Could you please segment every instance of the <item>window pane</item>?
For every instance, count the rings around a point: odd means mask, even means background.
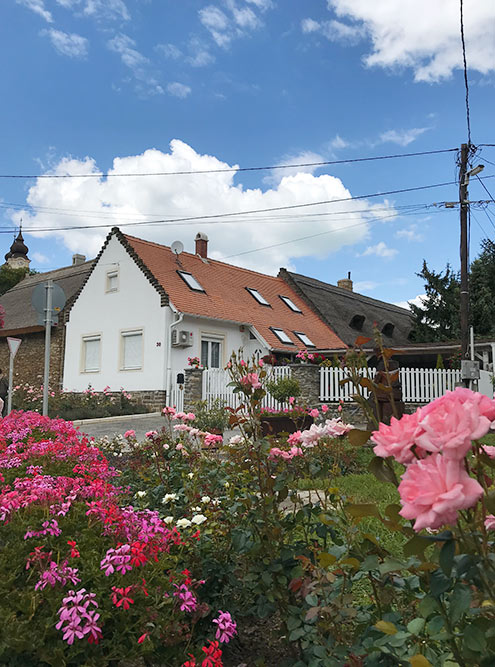
[[[97,338],[92,339],[84,340],[84,371],[88,372],[95,371],[99,371],[100,347],[100,340],[101,339]]]
[[[214,368],[219,368],[220,366],[220,343],[218,342],[210,342],[211,348],[211,367]]]
[[[294,332],[296,335],[306,346],[311,347],[315,347],[314,343],[311,340],[307,335],[301,332]]]
[[[196,291],[204,292],[204,289],[199,282],[195,279],[193,275],[189,273],[181,271],[178,271],[178,273],[190,288]]]
[[[208,342],[206,341],[201,341],[201,365],[205,367],[208,367]]]
[[[249,293],[262,305],[266,305],[266,306],[270,305],[268,301],[259,293],[259,291],[253,288],[246,288]]]
[[[282,329],[276,328],[272,328],[273,333],[278,337],[281,342],[289,344],[293,344],[292,341],[286,332]]]
[[[281,296],[281,298],[292,311],[300,313],[302,312],[300,309],[289,297]]]
[[[132,334],[123,334],[123,369],[132,369],[141,368],[142,364],[142,333],[136,333]]]
[[[116,272],[112,272],[107,274],[107,290],[110,291],[116,291],[118,288],[118,273]]]

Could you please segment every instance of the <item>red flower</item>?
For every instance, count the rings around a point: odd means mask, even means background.
[[[118,588],[114,586],[111,588],[114,592],[111,597],[113,603],[118,607],[123,606],[124,611],[125,610],[129,609],[130,605],[134,603],[134,600],[128,596],[129,593],[132,589],[132,585],[125,588]],[[117,596],[118,593],[121,596],[120,599]]]
[[[191,572],[187,569],[185,569],[180,573],[185,576],[184,584],[187,586],[189,586],[192,582],[192,580],[190,576]]]
[[[101,639],[102,635],[101,631],[97,630],[94,631],[89,633],[88,638],[88,643],[93,644],[98,644],[100,639]]]
[[[138,640],[138,644],[142,644],[149,635],[149,633],[145,632],[144,634],[140,636]]]
[[[182,664],[181,667],[197,667],[197,664],[193,655],[191,654],[187,654],[190,656],[191,660],[189,660]]]
[[[138,567],[145,564],[148,560],[144,553],[144,549],[145,547],[144,543],[141,543],[138,541],[131,543],[131,565],[134,567]]]
[[[203,646],[202,651],[208,656],[201,662],[201,667],[224,667],[221,659],[222,655],[222,651],[219,647],[219,642],[209,640],[209,646]]]
[[[67,543],[71,548],[70,557],[72,558],[76,558],[80,557],[80,553],[77,549],[76,541],[72,540],[68,540]]]

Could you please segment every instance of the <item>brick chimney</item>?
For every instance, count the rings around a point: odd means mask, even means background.
[[[353,282],[351,279],[351,272],[348,272],[348,277],[337,281],[337,286],[340,288],[345,289],[352,292],[353,290]]]
[[[73,254],[72,259],[72,264],[73,266],[83,264],[86,260],[86,256],[81,254]]]
[[[202,232],[197,232],[195,239],[195,250],[196,254],[205,259],[207,259],[208,236]]]

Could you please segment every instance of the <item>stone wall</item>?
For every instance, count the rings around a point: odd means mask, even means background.
[[[44,354],[45,332],[32,333],[19,335],[14,337],[22,339],[14,361],[14,385],[27,383],[37,387],[42,386],[44,374]],[[51,345],[50,376],[50,386],[55,389],[61,388],[63,368],[63,352],[64,344],[62,327],[58,328],[52,328]],[[9,351],[6,337],[1,337],[0,342],[0,367],[8,377],[9,361]]]
[[[319,396],[319,389],[320,385],[319,376],[319,366],[310,364],[292,364],[290,365],[292,377],[298,381],[301,389],[301,393],[298,402],[308,405],[310,407],[315,407],[320,403]]]
[[[203,369],[191,368],[187,368],[185,371],[184,400],[184,412],[190,412],[194,411],[195,403],[202,400],[202,383]]]
[[[166,391],[158,390],[142,390],[138,391],[133,391],[127,392],[131,395],[133,403],[143,403],[150,412],[160,411],[167,405],[166,398]]]

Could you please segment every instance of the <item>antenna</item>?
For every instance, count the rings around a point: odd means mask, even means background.
[[[177,257],[182,253],[184,249],[184,244],[180,241],[174,241],[171,246],[171,250]]]

